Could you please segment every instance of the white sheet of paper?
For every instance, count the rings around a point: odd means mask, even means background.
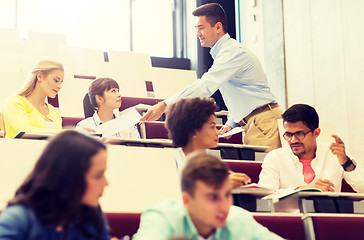
[[[104,135],[102,136],[107,138],[118,132],[122,130],[130,127],[134,125],[139,122],[141,116],[135,108],[128,108],[120,113],[120,115],[114,119],[100,125],[96,127],[95,132],[99,133]]]
[[[241,127],[236,127],[231,130],[221,135],[218,135],[219,138],[230,136],[238,133],[243,131],[243,128]]]

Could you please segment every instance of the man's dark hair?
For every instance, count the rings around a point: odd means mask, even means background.
[[[319,118],[317,113],[315,109],[312,107],[308,105],[304,104],[296,104],[294,105],[293,105],[285,111],[282,115],[283,121],[286,122],[294,123],[300,121],[302,121],[306,127],[307,126],[312,131],[319,127]]]
[[[92,157],[101,150],[106,150],[105,145],[99,141],[76,131],[68,130],[59,134],[50,141],[36,163],[33,170],[18,189],[14,198],[9,203],[9,205],[20,204],[24,204],[30,207],[41,221],[46,224],[62,224],[67,228],[69,223],[73,222],[77,222],[86,235],[91,234],[84,228],[85,222],[94,224],[98,230],[94,237],[99,238],[103,227],[103,217],[100,208],[92,208],[82,203],[82,198],[87,188],[86,174],[91,165]]]
[[[201,129],[203,125],[207,122],[210,116],[215,114],[215,112],[219,109],[215,102],[212,98],[203,98],[198,97],[194,98],[187,98],[181,99],[175,103],[169,106],[166,112],[166,127],[168,131],[169,136],[173,141],[176,146],[182,147],[186,146],[190,139],[196,132],[196,131]]]
[[[187,160],[187,162],[182,172],[181,183],[181,188],[183,192],[188,192],[193,198],[195,191],[196,181],[200,180],[209,186],[211,186],[216,189],[219,189],[225,181],[229,174],[229,168],[224,162],[217,158],[211,155],[207,154],[203,152],[197,152],[191,154]]]
[[[211,26],[211,27],[215,26],[218,21],[222,24],[223,30],[226,34],[228,28],[227,19],[225,12],[221,5],[220,5],[216,3],[209,3],[201,6],[194,10],[192,14],[195,16],[206,16],[206,20]]]

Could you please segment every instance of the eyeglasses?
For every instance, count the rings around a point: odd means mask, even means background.
[[[308,133],[313,132],[313,130],[311,130],[307,132],[300,131],[294,132],[296,133],[285,132],[283,135],[283,136],[287,141],[291,141],[294,135],[295,137],[298,141],[299,141],[303,140]]]

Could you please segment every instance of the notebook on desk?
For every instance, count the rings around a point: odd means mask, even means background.
[[[14,137],[14,138],[19,139],[19,138],[24,139],[36,139],[41,140],[48,139],[48,138],[56,135],[56,133],[48,132],[21,132]]]
[[[56,135],[58,133],[50,132],[20,132],[19,134],[14,137],[14,138],[19,139],[32,139],[43,140],[47,139]],[[100,138],[101,136],[101,134],[97,134],[89,132],[81,132],[91,137]]]
[[[266,196],[270,194],[272,194],[276,191],[274,189],[266,188],[256,183],[252,183],[250,184],[244,185],[232,190],[232,193],[235,194],[250,194],[256,196]]]

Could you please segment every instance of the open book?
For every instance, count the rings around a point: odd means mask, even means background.
[[[232,192],[234,194],[249,194],[257,196],[265,196],[273,193],[276,191],[273,189],[267,188],[257,184],[258,183],[250,183],[252,184],[243,185],[236,189],[233,189]]]
[[[321,192],[323,191],[317,188],[306,188],[302,189],[292,190],[292,188],[288,188],[290,189],[280,189],[271,194],[270,194],[262,198],[265,199],[272,199],[273,203],[275,203],[288,197],[300,192]]]

